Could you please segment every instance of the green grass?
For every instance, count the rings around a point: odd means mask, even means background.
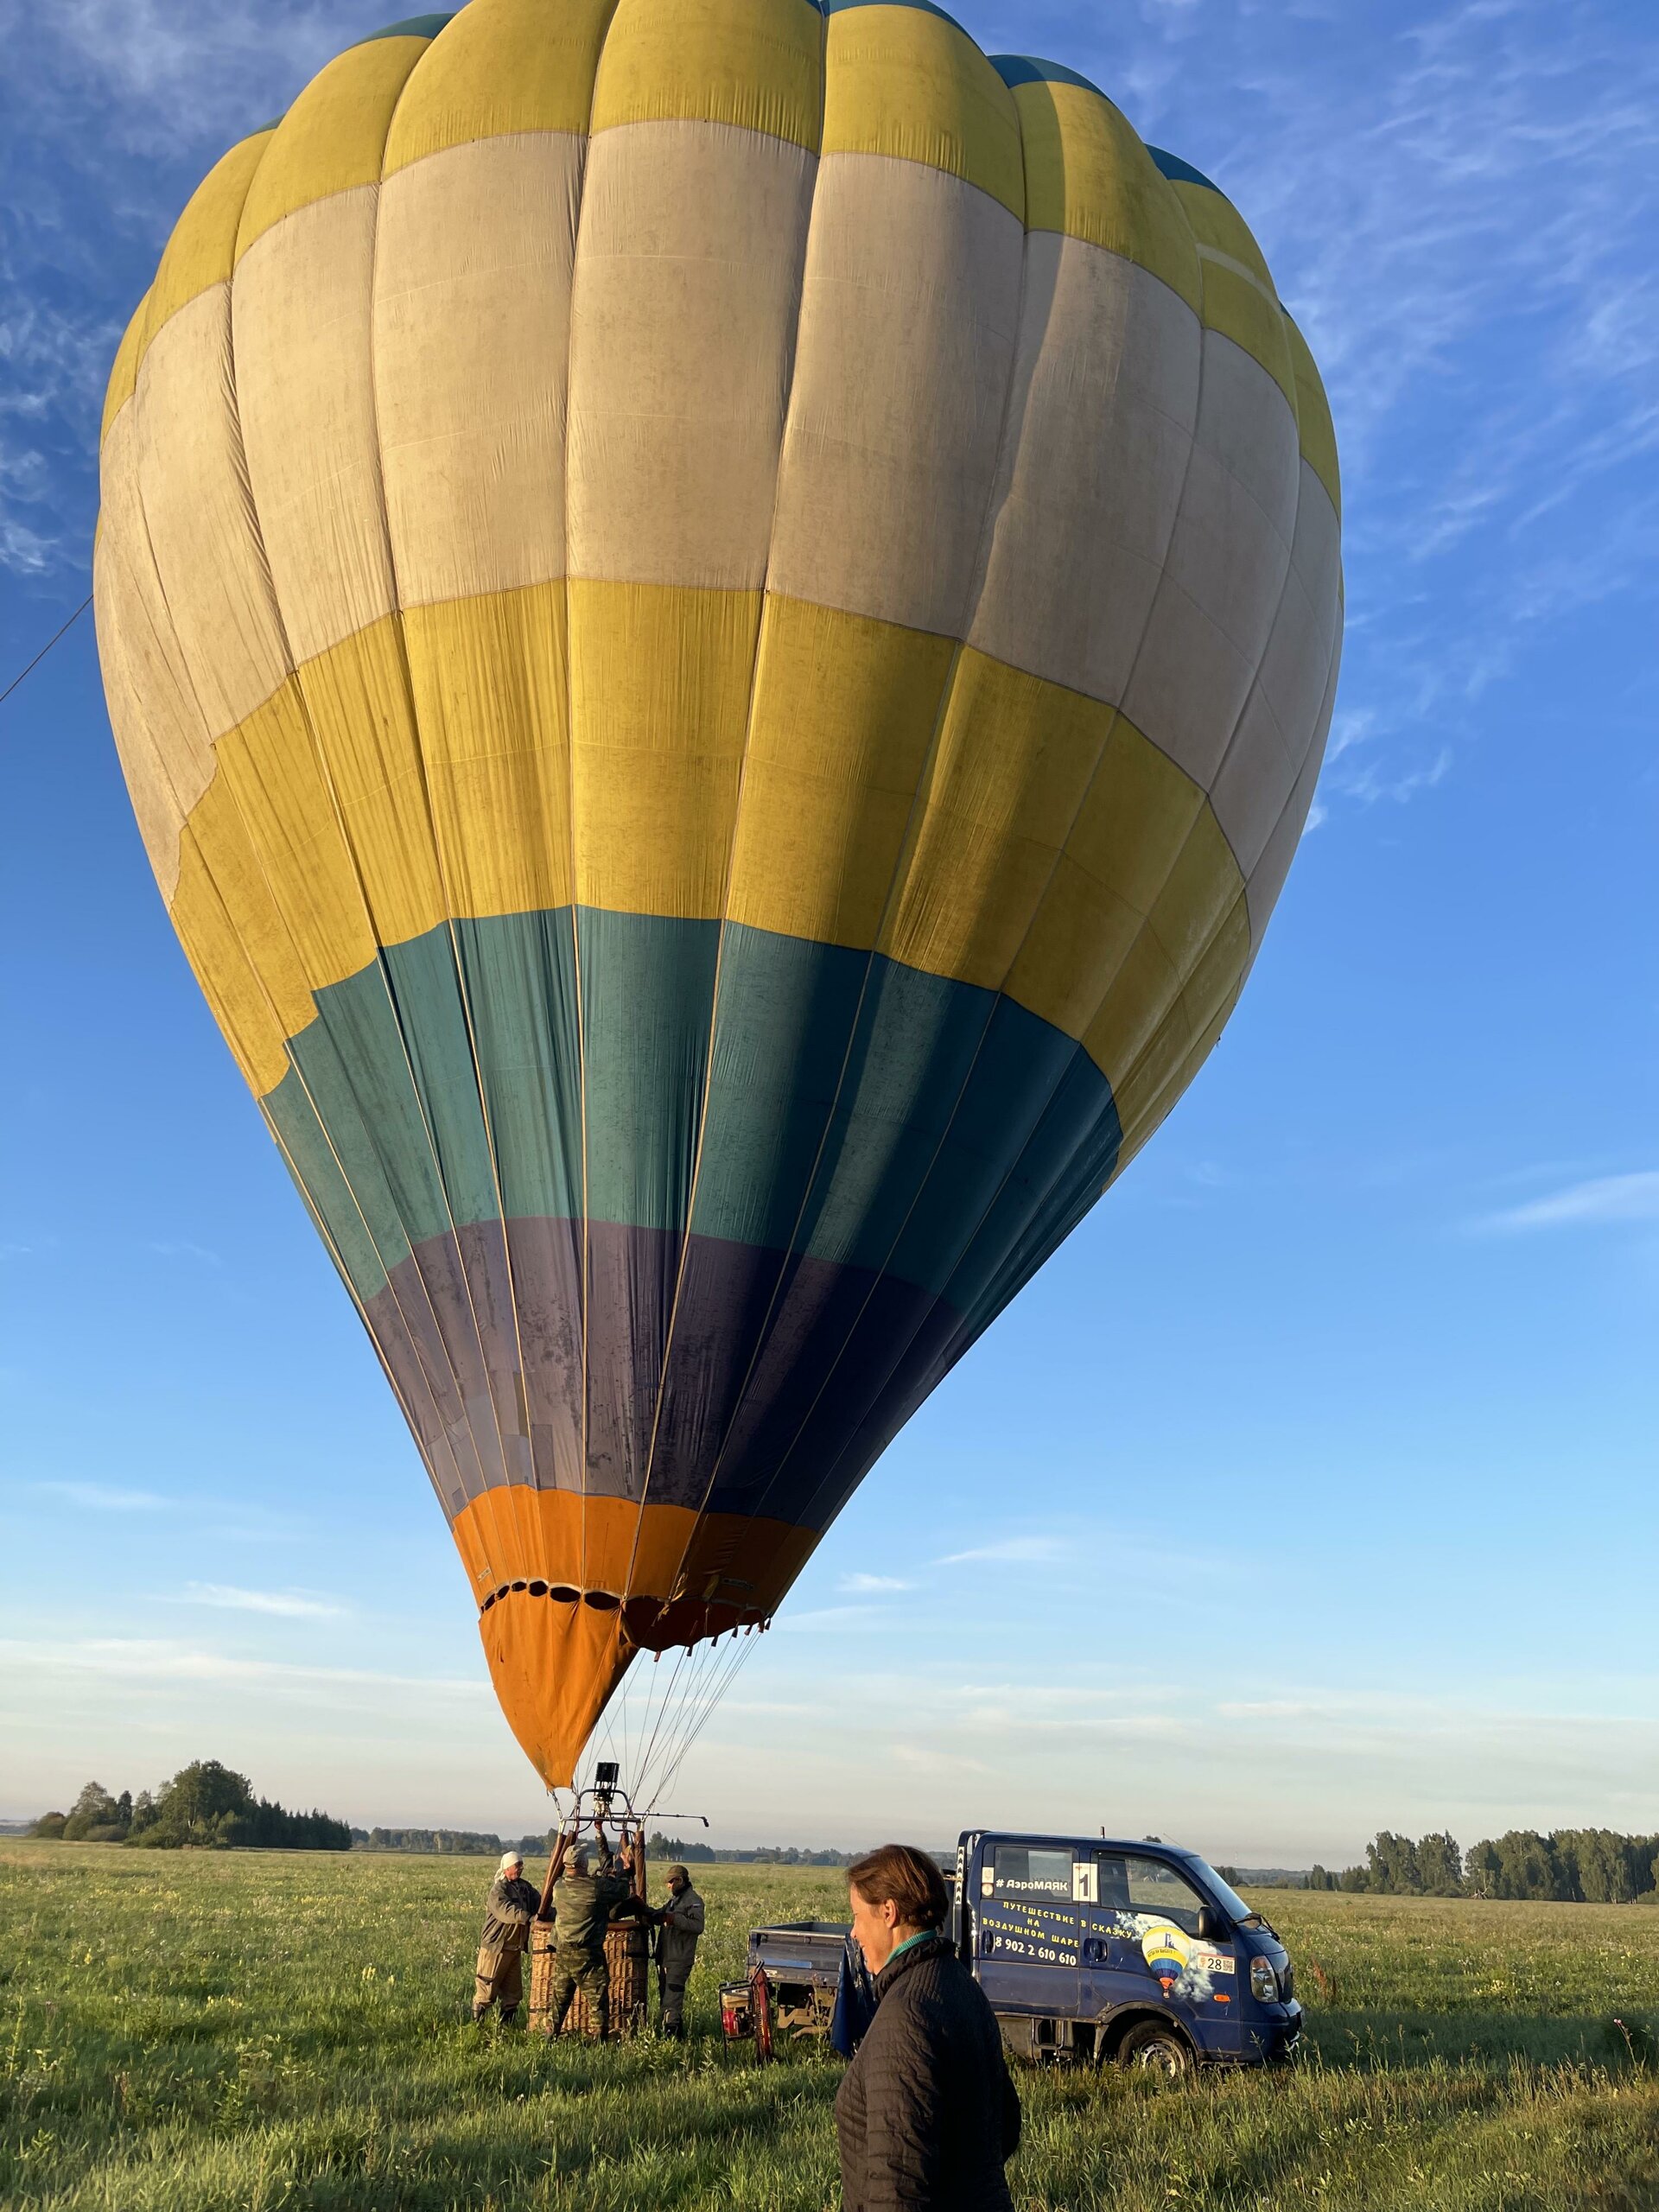
[[[815,2050],[766,2069],[719,2040],[715,1985],[741,1971],[746,1929],[756,1920],[839,1910],[843,1889],[834,1873],[775,1869],[706,1869],[710,1931],[693,1986],[693,2037],[683,2048],[646,2040],[604,2050],[473,2029],[467,2018],[473,1950],[491,1870],[484,1862],[315,1854],[150,1854],[112,1847],[0,1846],[0,2205],[17,2212],[823,2212],[837,2202],[831,2109],[840,2065]],[[1185,2089],[1122,2075],[1019,2071],[1027,2135],[1011,2176],[1020,2212],[1363,2209],[1363,2212],[1551,2212],[1570,2207],[1659,2208],[1659,2075],[1634,2060],[1612,2018],[1632,2024],[1638,2055],[1659,2031],[1659,1909],[1462,1904],[1275,1893],[1262,1900],[1292,1948],[1310,2016],[1308,2060],[1289,2075],[1211,2076]]]

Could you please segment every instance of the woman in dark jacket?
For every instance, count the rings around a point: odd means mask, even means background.
[[[941,1931],[950,1907],[943,1877],[932,1859],[908,1847],[889,1844],[860,1859],[849,1871],[853,1931],[875,1981],[877,2010],[838,2093],[836,2108],[844,2212],[1013,2212],[1003,2167],[1019,2144],[1021,2110],[1003,2056],[1000,2030],[983,1993]]]

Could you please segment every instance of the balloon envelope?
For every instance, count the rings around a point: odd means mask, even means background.
[[[134,805],[179,938],[375,1344],[464,1558],[503,1708],[539,1771],[562,1783],[632,1656],[768,1620],[823,1532],[898,1428],[1148,1138],[1215,1043],[1258,946],[1306,813],[1332,708],[1342,620],[1336,450],[1318,375],[1243,220],[1209,181],[1142,143],[1105,96],[1064,67],[983,54],[935,8],[753,0],[476,0],[356,45],[213,169],[188,207],[116,360],[105,416],[96,603],[107,696]]]

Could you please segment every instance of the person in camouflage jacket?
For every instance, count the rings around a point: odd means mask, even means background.
[[[556,1926],[554,1966],[549,1996],[550,2033],[559,2034],[575,1990],[580,1987],[585,1995],[594,2035],[602,2041],[609,2030],[609,1975],[605,1948],[606,1935],[613,1918],[626,1917],[630,1905],[639,1908],[633,1896],[631,1853],[625,1848],[616,1866],[607,1861],[598,1873],[591,1872],[586,1849],[572,1851],[551,1895]]]
[[[503,1855],[487,1900],[485,1922],[476,1962],[473,2018],[481,2026],[494,2005],[499,2005],[503,2026],[514,2027],[523,1996],[523,1956],[529,1940],[530,1926],[539,1907],[538,1892],[523,1878],[522,1855],[512,1851]]]

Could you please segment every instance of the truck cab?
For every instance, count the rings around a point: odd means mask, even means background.
[[[959,1839],[951,1933],[991,2004],[1010,2049],[1025,2056],[1116,2061],[1180,2075],[1200,2064],[1238,2065],[1283,2061],[1294,2052],[1303,2022],[1289,1956],[1272,1928],[1196,1853],[1159,1842],[971,1831]]]

